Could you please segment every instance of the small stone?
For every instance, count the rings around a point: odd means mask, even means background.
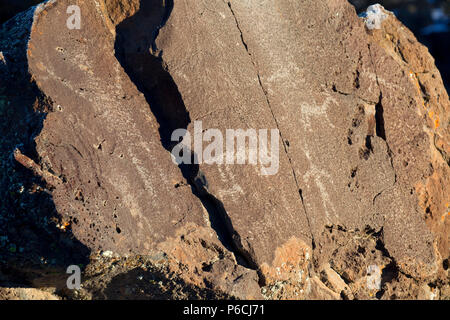
[[[109,250],[102,252],[101,255],[106,258],[112,258],[113,256],[113,252]]]

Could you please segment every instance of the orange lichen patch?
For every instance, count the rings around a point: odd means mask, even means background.
[[[308,267],[311,254],[310,255],[311,249],[302,240],[292,237],[284,244],[275,250],[275,257],[270,267],[266,262],[261,265],[261,272],[265,278],[266,282],[269,287],[281,282],[284,286],[279,290],[282,291],[279,296],[288,299],[299,299],[304,293],[302,288],[306,285],[306,281],[308,276]]]
[[[437,117],[436,115],[435,124],[435,128],[438,128],[440,124],[439,119],[438,115]]]
[[[431,119],[434,123],[434,125],[435,129],[439,127],[440,123],[439,118],[439,116],[432,111],[429,111],[428,114],[429,119]]]
[[[450,183],[450,179],[447,164],[435,165],[435,172],[423,182],[416,183],[415,187],[418,198],[418,203],[422,210],[424,218],[428,226],[433,233],[440,235],[437,239],[437,244],[438,250],[442,256],[448,255],[449,247],[448,239],[446,235],[450,233],[450,225],[445,217],[447,217],[449,213],[450,194],[447,192],[446,188]]]
[[[445,213],[447,214],[443,214],[441,218],[441,221],[444,222],[446,217],[449,215],[450,215],[450,213]]]
[[[56,225],[58,229],[62,230],[63,231],[67,231],[67,229],[70,225],[70,222],[65,221],[60,224],[58,224]]]
[[[442,215],[441,220],[443,222],[444,222],[446,217],[450,216],[450,210],[449,205],[450,204],[446,203],[446,208],[447,208],[445,213]]]
[[[31,43],[28,44],[27,54],[30,58],[31,57],[33,56],[32,52],[35,48],[33,44]]]
[[[414,83],[417,91],[419,95],[421,94],[421,90],[419,82],[417,78],[417,75],[411,71],[410,74],[413,78],[415,80]]]

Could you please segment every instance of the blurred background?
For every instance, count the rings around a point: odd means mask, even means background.
[[[358,13],[362,12],[370,5],[377,3],[383,5],[386,9],[394,12],[398,19],[402,21],[406,26],[412,30],[420,42],[427,46],[435,59],[437,67],[440,71],[448,92],[450,87],[450,0],[378,0],[374,1],[364,0],[349,0],[355,7]],[[0,24],[12,17],[17,13],[27,9],[32,5],[42,2],[42,0],[0,0]]]
[[[43,2],[43,0],[0,0],[0,24],[1,24],[12,17],[16,14],[25,10],[32,6],[37,4]]]
[[[376,1],[360,0],[349,0],[355,7],[358,13],[363,12],[368,6],[376,3],[380,3],[388,10],[394,12],[397,18],[411,30],[422,44],[426,45],[434,58],[437,66],[441,74],[448,93],[450,90],[450,0],[380,0]]]

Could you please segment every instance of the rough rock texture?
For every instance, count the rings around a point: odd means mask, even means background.
[[[0,288],[0,300],[58,300],[58,297],[50,293],[33,288]]]
[[[355,7],[358,13],[365,11],[368,6],[374,3],[378,2],[387,9],[395,12],[396,17],[406,25],[417,37],[417,39],[429,49],[441,74],[445,86],[448,92],[450,86],[450,58],[448,54],[450,50],[450,43],[448,40],[450,37],[450,1],[446,0],[436,0],[432,1],[424,0],[381,0],[377,1],[369,0],[349,0]]]
[[[297,299],[448,298],[449,220],[449,99],[433,60],[426,50],[390,12],[379,29],[368,30],[347,1],[228,1],[116,0],[80,1],[82,29],[66,29],[67,8],[73,1],[56,0],[32,8],[4,24],[0,30],[0,111],[7,121],[2,124],[1,216],[1,255],[3,272],[29,286],[50,288],[66,298],[192,298]],[[195,120],[202,120],[203,129],[280,129],[280,165],[277,175],[261,176],[259,168],[251,165],[208,165],[177,167],[172,161],[170,135],[175,128],[186,128],[192,133]],[[65,268],[71,264],[83,264],[85,280],[82,291],[64,290]],[[368,267],[375,265],[382,271],[380,289],[367,288]]]

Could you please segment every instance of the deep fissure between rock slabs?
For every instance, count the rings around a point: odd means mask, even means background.
[[[160,142],[169,153],[178,142],[171,141],[172,132],[177,129],[186,129],[191,121],[189,113],[186,108],[181,95],[175,82],[166,68],[162,57],[163,51],[157,48],[156,39],[160,30],[165,24],[169,18],[173,7],[173,0],[150,0],[141,2],[140,9],[136,14],[126,19],[116,27],[116,36],[115,47],[116,57],[139,91],[143,93],[159,125]],[[210,223],[222,244],[235,255],[238,264],[257,271],[258,267],[251,254],[244,249],[239,235],[233,227],[232,222],[222,202],[209,192],[207,179],[197,164],[180,164],[179,169],[191,188],[193,194],[197,197],[208,212]],[[192,157],[197,157],[194,153]]]

